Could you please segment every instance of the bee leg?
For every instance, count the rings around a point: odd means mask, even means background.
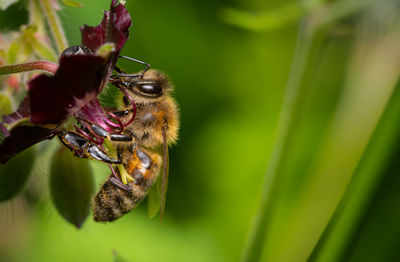
[[[126,72],[121,69],[117,66],[114,67],[115,71],[116,71],[120,74],[126,74]]]
[[[85,137],[81,134],[76,132],[63,130],[58,133],[58,137],[65,146],[71,150],[78,156],[82,158],[94,159],[99,160],[106,163],[113,164],[120,164],[121,162],[120,160],[111,158],[101,149],[95,144],[93,144]]]
[[[116,141],[127,142],[132,141],[132,138],[133,137],[122,134],[113,133],[109,133],[108,131],[101,127],[95,124],[92,124],[91,127],[90,127],[93,132],[101,137],[106,138],[112,141]]]
[[[135,74],[129,74],[121,73],[119,74],[111,75],[111,78],[115,78],[128,77],[134,77],[132,78],[138,77],[142,77],[143,75],[143,73]]]
[[[144,74],[144,73],[149,70],[150,66],[151,65],[147,63],[136,59],[125,56],[120,56],[118,57],[122,58],[138,63],[146,66],[144,70],[141,72],[142,78]]]
[[[111,183],[118,187],[119,188],[125,191],[130,192],[132,191],[132,188],[123,184],[122,182],[117,179],[113,177],[110,178]]]
[[[128,191],[132,191],[132,188],[131,188],[123,183],[118,176],[113,167],[114,166],[109,165],[109,167],[112,173],[112,175],[110,179],[111,182],[118,187],[123,190]],[[113,176],[115,177],[112,177]]]
[[[124,73],[121,69],[118,75],[114,75],[113,77],[136,77],[140,76],[142,78],[146,71],[148,71],[150,67],[150,64],[147,63],[130,57],[124,56],[119,56],[119,58],[123,58],[134,62],[147,66],[142,71],[140,74],[128,74]]]
[[[121,160],[111,158],[102,150],[96,145],[91,144],[88,148],[87,151],[91,158],[110,164],[120,164],[121,162]]]

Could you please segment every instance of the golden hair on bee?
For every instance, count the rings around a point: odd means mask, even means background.
[[[155,70],[149,70],[141,77],[125,77],[112,81],[114,85],[125,91],[127,95],[120,99],[120,110],[125,113],[120,119],[125,122],[132,118],[132,113],[136,113],[134,121],[125,128],[122,133],[133,138],[131,142],[111,142],[117,150],[118,159],[122,160],[122,164],[128,175],[129,180],[126,185],[117,186],[113,173],[103,185],[94,199],[93,211],[94,219],[100,222],[107,222],[115,220],[135,207],[139,202],[143,200],[151,188],[157,180],[162,182],[162,190],[160,198],[161,216],[164,208],[165,197],[168,174],[168,146],[177,142],[179,127],[178,108],[175,100],[170,96],[174,89],[167,76],[162,72]],[[134,108],[128,96],[134,101],[136,111]],[[115,174],[122,177],[121,173],[116,169]],[[160,173],[164,173],[162,179],[158,179]],[[124,187],[132,189],[125,191]]]

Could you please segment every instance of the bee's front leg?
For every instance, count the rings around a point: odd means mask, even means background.
[[[90,127],[91,131],[93,131],[93,132],[101,137],[109,139],[109,140],[114,141],[127,142],[132,141],[132,137],[124,134],[114,133],[109,133],[108,131],[101,127],[95,124],[92,124]]]
[[[110,164],[120,164],[121,162],[120,160],[112,158],[97,145],[92,143],[85,137],[83,135],[73,131],[67,131],[63,130],[58,133],[58,137],[65,146],[71,150],[78,156],[83,158],[94,159]]]

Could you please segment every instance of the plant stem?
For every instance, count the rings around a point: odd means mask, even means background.
[[[354,246],[352,244],[356,242],[356,235],[363,229],[365,217],[368,217],[368,208],[379,190],[378,189],[385,177],[390,176],[390,174],[385,173],[385,169],[390,163],[390,158],[399,143],[398,134],[400,130],[400,121],[398,117],[400,110],[400,91],[397,87],[394,92],[388,105],[370,141],[346,191],[317,244],[314,249],[308,261],[344,261],[349,257],[346,257]]]
[[[283,162],[288,152],[288,146],[291,140],[291,134],[297,125],[298,121],[295,116],[301,109],[302,102],[303,98],[302,94],[306,91],[307,86],[303,84],[305,77],[308,62],[311,56],[311,49],[313,41],[313,33],[307,31],[307,21],[306,19],[301,22],[291,71],[285,94],[280,120],[277,140],[275,144],[272,156],[269,163],[265,178],[262,194],[261,206],[254,220],[247,244],[242,257],[242,261],[259,261],[260,259],[262,250],[264,246],[266,232],[269,225],[274,202],[278,186],[279,175],[283,166]]]
[[[351,0],[351,12],[346,10],[347,2],[343,0],[334,5],[330,5],[317,9],[309,14],[301,23],[292,66],[287,86],[281,114],[277,139],[273,151],[266,173],[262,195],[261,205],[254,219],[252,226],[242,257],[242,261],[259,261],[265,244],[266,233],[275,209],[274,205],[278,194],[282,170],[285,165],[285,161],[293,139],[292,135],[295,131],[301,117],[302,106],[304,101],[304,94],[308,92],[309,87],[304,82],[308,75],[308,63],[313,61],[312,57],[317,53],[323,41],[325,33],[336,21],[368,7],[372,2],[371,0],[359,1]],[[325,17],[325,13],[319,10],[331,10],[335,11],[333,16]]]
[[[39,0],[42,9],[47,19],[48,24],[52,33],[54,41],[55,42],[58,53],[60,53],[68,47],[67,39],[66,38],[65,34],[58,16],[51,4],[49,0]]]
[[[9,65],[1,67],[0,68],[0,75],[10,74],[38,70],[45,71],[50,73],[55,74],[58,68],[58,64],[52,62],[44,61],[33,61],[35,62],[30,62],[19,64]]]

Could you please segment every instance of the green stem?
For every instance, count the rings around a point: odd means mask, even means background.
[[[48,24],[52,33],[56,46],[58,53],[60,53],[68,47],[68,45],[66,37],[59,18],[57,14],[53,8],[50,2],[50,0],[39,0],[42,9],[47,19]]]
[[[321,26],[330,24],[359,12],[373,4],[374,4],[378,1],[372,0],[344,0],[340,1],[337,1],[322,7],[314,13],[314,17],[319,21],[317,23]]]
[[[37,27],[37,32],[42,35],[46,35],[46,27],[44,15],[39,4],[37,0],[30,0],[29,3],[29,19],[28,23],[29,25],[33,25]]]
[[[242,261],[259,261],[261,256],[262,250],[264,246],[266,232],[270,221],[274,202],[279,182],[279,175],[283,166],[284,161],[288,152],[288,146],[291,142],[291,134],[298,124],[298,120],[295,115],[300,113],[304,98],[304,94],[307,90],[308,86],[303,84],[307,70],[307,65],[310,60],[314,34],[307,31],[307,20],[303,20],[300,27],[294,58],[290,75],[286,90],[285,97],[281,114],[277,140],[268,167],[265,178],[264,187],[262,193],[262,198],[261,205],[253,223],[247,244],[242,257]]]
[[[58,64],[46,61],[33,61],[35,62],[30,62],[19,64],[9,65],[1,67],[0,68],[0,75],[10,74],[24,72],[32,71],[36,70],[45,71],[50,73],[55,74],[58,68]]]
[[[317,261],[346,261],[346,255],[348,255],[358,233],[364,225],[364,220],[368,215],[368,208],[378,191],[379,186],[385,177],[385,169],[389,164],[391,156],[395,152],[395,148],[399,143],[398,134],[400,130],[400,121],[398,117],[400,110],[400,89],[396,88],[386,109],[371,139],[346,191],[320,239],[314,249],[308,261],[312,262]]]
[[[335,5],[328,5],[335,10],[334,15],[325,18],[319,10],[310,14],[302,21],[300,29],[293,61],[291,72],[287,86],[279,124],[278,136],[273,151],[265,176],[265,180],[262,194],[261,205],[254,219],[242,257],[242,261],[259,261],[264,247],[267,230],[272,218],[275,207],[276,198],[278,194],[282,170],[284,167],[293,137],[301,117],[302,106],[309,87],[305,81],[308,75],[308,64],[313,61],[313,56],[316,55],[323,41],[325,33],[336,21],[356,12],[361,10],[371,4],[372,0],[358,1],[351,0],[352,7],[350,12],[341,6],[347,4],[344,0]]]

